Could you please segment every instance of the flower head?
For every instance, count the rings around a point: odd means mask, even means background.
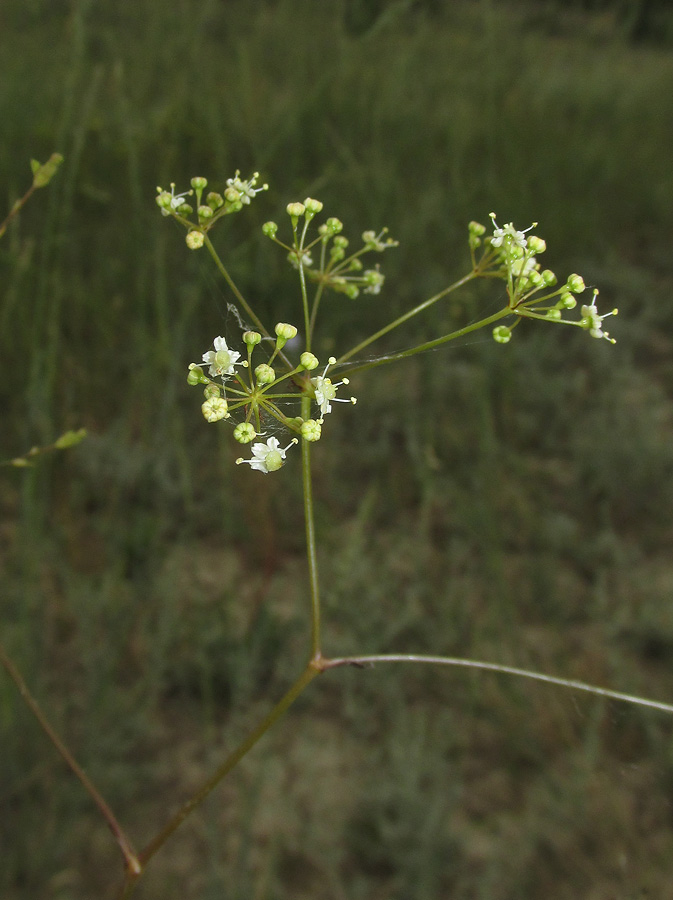
[[[240,458],[236,460],[237,464],[247,463],[254,469],[267,473],[280,469],[284,462],[287,450],[298,441],[294,438],[286,448],[281,448],[278,441],[275,437],[271,437],[264,443],[260,442],[253,444],[252,448],[253,458],[249,459]]]
[[[511,222],[501,228],[497,226],[495,219],[495,213],[490,213],[490,218],[492,219],[494,227],[494,233],[490,240],[492,246],[496,248],[502,247],[510,250],[516,248],[525,249],[527,245],[526,232],[532,229],[536,225],[534,224],[524,231],[518,231]]]
[[[259,173],[255,172],[249,179],[243,181],[240,177],[240,171],[236,170],[234,177],[226,180],[227,187],[225,191],[225,195],[230,202],[239,202],[244,205],[248,205],[257,193],[264,191],[268,189],[268,184],[264,184],[258,188],[256,187],[259,177]]]
[[[336,397],[336,391],[339,386],[348,384],[349,380],[345,377],[341,382],[334,383],[326,375],[329,365],[336,364],[336,358],[330,357],[324,371],[322,376],[317,376],[311,379],[311,383],[313,387],[316,401],[320,408],[321,416],[320,423],[325,415],[331,412],[331,401],[356,403],[356,398],[352,397],[347,400]]]
[[[190,190],[179,194],[175,194],[175,184],[171,182],[171,190],[170,194],[161,188],[157,188],[158,193],[157,202],[161,209],[162,215],[167,216],[173,212],[177,212],[187,202],[184,198],[190,196],[194,191]]]
[[[598,339],[603,338],[607,340],[611,343],[616,343],[615,339],[611,338],[608,333],[602,329],[602,323],[604,319],[611,315],[615,315],[619,312],[616,308],[609,312],[603,315],[599,315],[596,306],[596,298],[598,294],[598,290],[594,290],[594,295],[591,305],[583,305],[581,308],[581,327],[589,331],[591,336]]]
[[[229,349],[225,337],[216,337],[214,340],[214,350],[210,350],[203,354],[202,360],[210,366],[209,371],[210,377],[223,376],[234,375],[234,365],[243,363],[237,363],[241,355],[240,353]]]

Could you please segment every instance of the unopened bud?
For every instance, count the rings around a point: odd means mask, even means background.
[[[294,202],[287,205],[287,212],[293,220],[295,220],[304,214],[305,210],[304,204],[298,202]]]
[[[203,247],[205,239],[202,232],[194,230],[192,230],[187,234],[185,239],[188,247],[193,250],[199,249]]]
[[[509,342],[511,338],[511,330],[508,326],[501,325],[497,326],[493,329],[493,337],[496,342],[504,344]]]
[[[300,431],[303,439],[310,442],[314,442],[319,440],[321,436],[321,425],[316,419],[308,419],[301,424]]]
[[[215,211],[220,208],[224,205],[224,199],[220,193],[214,192],[209,192],[206,197],[206,202],[210,208]]]
[[[306,351],[301,354],[300,359],[300,363],[301,367],[309,371],[314,369],[318,367],[319,361],[317,357],[313,353]]]
[[[245,444],[250,443],[257,435],[255,429],[251,423],[240,423],[234,428],[233,435],[235,440],[240,443]]]
[[[581,293],[585,290],[586,286],[583,279],[581,275],[575,274],[571,274],[567,280],[567,289],[573,293]]]
[[[307,220],[311,218],[318,213],[323,209],[323,204],[321,201],[311,198],[306,198],[304,202],[306,213]]]
[[[219,397],[213,397],[206,400],[201,407],[204,417],[209,423],[213,423],[223,419],[229,417],[227,401],[223,398]]]
[[[261,385],[266,384],[272,384],[276,379],[275,370],[267,364],[261,364],[256,367],[254,371],[257,383]]]
[[[193,385],[206,382],[207,379],[205,378],[202,367],[192,363],[189,367],[188,377],[187,378],[188,384]]]
[[[283,323],[277,323],[275,327],[275,332],[277,336],[276,344],[280,350],[288,340],[292,340],[297,334],[297,328],[291,324]]]

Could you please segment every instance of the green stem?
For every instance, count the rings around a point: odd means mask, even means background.
[[[319,584],[316,541],[314,519],[312,489],[311,462],[310,458],[311,446],[311,441],[302,440],[302,470],[304,513],[306,534],[307,557],[309,572],[309,583],[311,599],[312,626],[311,631],[311,659],[318,662],[321,658],[320,643],[320,607]],[[310,416],[310,398],[303,396],[302,401],[302,418],[306,421]]]
[[[368,362],[356,365],[348,369],[348,374],[373,368],[385,364],[410,357],[416,354],[434,349],[443,344],[489,325],[507,316],[512,315],[512,311],[508,306],[497,312],[497,313],[466,326],[452,333],[414,347],[375,359]],[[344,356],[337,361],[337,365],[344,361]]]
[[[311,323],[309,311],[309,307],[305,273],[301,255],[299,255],[299,272],[303,311],[304,317],[305,341],[305,347],[306,351],[311,351]],[[302,233],[302,244],[304,235]]]
[[[272,337],[259,318],[254,312],[238,289],[219,257],[212,243],[206,234],[204,238],[205,245],[209,251],[219,271],[252,322],[265,337]],[[279,354],[288,369],[293,369],[292,364],[283,352],[279,350]]]
[[[11,221],[20,211],[30,198],[36,189],[36,186],[33,184],[22,197],[15,202],[5,219],[0,225],[0,237],[2,237]]]
[[[204,240],[205,244],[219,271],[234,294],[239,303],[243,308],[250,319],[256,326],[264,336],[269,337],[269,333],[240,292],[219,257],[212,243],[206,234]]]
[[[107,823],[125,859],[127,873],[132,874],[136,877],[142,872],[139,858],[126,834],[102,796],[55,731],[42,711],[37,701],[30,692],[21,674],[0,643],[0,661],[17,687],[23,699],[53,745],[92,799]]]
[[[475,269],[462,278],[394,320],[340,357],[337,361],[337,365],[343,363],[380,338],[421,312],[428,308],[441,299],[477,277],[481,273]]]
[[[220,782],[257,743],[262,737],[288,709],[321,670],[310,660],[305,669],[281,699],[245,740],[240,743],[226,758],[222,764],[194,795],[188,800],[140,853],[138,858],[143,868],[192,811],[199,806]],[[118,900],[126,900],[132,893],[140,873],[135,874],[128,872]]]
[[[530,670],[471,659],[408,654],[384,654],[346,657],[329,659],[323,658],[320,662],[321,671],[345,666],[366,667],[379,663],[415,663],[451,666],[483,670],[517,676],[571,689],[586,692],[603,697],[655,709],[673,714],[673,704],[653,700],[588,684],[581,681],[553,676]]]
[[[324,288],[322,281],[317,288],[313,303],[309,325],[309,334],[312,339],[320,303]]]

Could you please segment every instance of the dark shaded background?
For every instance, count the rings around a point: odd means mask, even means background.
[[[205,174],[217,188],[236,170],[259,170],[272,189],[214,235],[235,279],[265,318],[292,320],[297,288],[285,262],[259,234],[262,221],[281,218],[287,201],[317,195],[352,235],[388,224],[401,246],[382,261],[389,280],[380,297],[325,302],[322,355],[344,348],[468,270],[467,221],[536,222],[549,248],[544,262],[562,277],[575,270],[601,289],[601,309],[619,305],[614,348],[572,329],[522,326],[506,348],[483,336],[352,381],[359,405],[338,411],[315,454],[327,653],[410,651],[468,656],[538,669],[670,701],[673,696],[673,568],[670,561],[673,448],[672,390],[673,26],[665,3],[214,2],[5,0],[0,11],[0,177],[7,208],[29,183],[28,159],[60,151],[67,159],[55,181],[31,203],[0,244],[0,457],[9,459],[74,427],[88,428],[87,442],[28,471],[0,470],[1,635],[38,697],[140,846],[286,688],[303,664],[308,642],[297,460],[272,479],[233,466],[238,451],[225,426],[206,427],[184,373],[218,333],[236,335],[227,289],[204,254],[187,252],[181,232],[157,214],[154,187]],[[662,715],[491,675],[382,668],[325,675],[157,857],[137,891],[138,898],[400,900],[670,896],[672,850],[670,720]],[[8,899],[113,897],[120,867],[110,836],[3,676],[0,680],[0,894]],[[379,348],[381,352],[436,335],[502,305],[497,286],[463,293]]]

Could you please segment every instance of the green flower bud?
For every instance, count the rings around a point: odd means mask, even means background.
[[[304,204],[297,202],[289,203],[286,208],[288,213],[294,221],[295,220],[304,214],[305,210]]]
[[[197,211],[200,221],[208,220],[214,216],[214,212],[210,206],[206,205],[200,205]]]
[[[267,221],[262,227],[263,234],[270,238],[274,238],[278,230],[278,224],[272,221]]]
[[[542,239],[538,237],[533,235],[528,238],[528,248],[532,253],[534,255],[538,255],[546,251],[546,242]]]
[[[194,230],[190,230],[186,236],[186,242],[188,247],[193,250],[199,249],[203,247],[205,239],[202,232]]]
[[[572,309],[576,307],[577,301],[572,294],[567,292],[563,292],[560,296],[557,306],[567,309]]]
[[[256,367],[254,371],[257,383],[261,385],[268,384],[272,384],[276,379],[275,372],[273,368],[267,364],[261,364]]]
[[[207,185],[207,178],[203,177],[196,176],[191,179],[191,187],[196,191],[203,191]]]
[[[306,213],[306,218],[309,220],[323,209],[323,203],[318,200],[310,198],[306,198],[304,202]]]
[[[63,434],[55,441],[54,446],[57,449],[61,450],[69,448],[78,444],[86,437],[86,429],[82,428],[75,431],[69,430]]]
[[[277,346],[279,349],[283,347],[288,340],[292,340],[297,334],[297,329],[295,326],[285,323],[277,323],[275,327],[275,332],[277,336]]]
[[[164,190],[161,190],[155,199],[157,204],[161,209],[166,210],[171,210],[171,202],[172,198],[170,193]]]
[[[557,278],[554,272],[548,269],[542,271],[541,275],[543,283],[547,287],[555,285],[557,282]]]
[[[301,354],[300,359],[300,363],[301,367],[305,369],[310,371],[318,367],[319,361],[317,357],[313,353],[306,351]]]
[[[211,397],[202,404],[201,409],[205,419],[210,423],[213,423],[223,419],[229,417],[227,402],[225,398],[219,397]]]
[[[217,385],[212,383],[208,383],[204,389],[204,396],[206,400],[213,399],[211,398],[219,397],[221,393],[220,389]]]
[[[36,160],[31,160],[31,168],[33,175],[33,186],[38,189],[45,186],[49,183],[56,173],[64,158],[60,153],[53,153],[47,162],[43,164]]]
[[[511,329],[507,326],[502,325],[496,326],[493,330],[493,337],[495,341],[499,343],[504,344],[509,342],[511,338]]]
[[[348,284],[344,292],[350,299],[356,299],[359,295],[360,292],[358,287],[353,284]]]
[[[321,436],[321,424],[317,421],[313,419],[308,419],[301,424],[300,431],[303,439],[310,442],[318,441]]]
[[[208,380],[204,377],[203,368],[193,363],[189,365],[189,370],[187,380],[189,385],[195,385],[200,383],[204,383]]]
[[[251,348],[255,346],[260,343],[261,339],[261,334],[255,331],[247,331],[243,333],[242,338],[245,344]]]
[[[583,279],[581,275],[575,274],[571,274],[567,280],[567,287],[570,292],[575,293],[581,293],[585,290],[586,286]]]
[[[220,208],[224,205],[224,199],[220,193],[214,192],[209,192],[206,198],[206,202],[211,209],[215,211]]]
[[[339,219],[334,217],[329,217],[325,224],[326,227],[334,236],[343,230],[343,223]]]
[[[560,309],[555,308],[547,311],[546,317],[551,320],[557,321],[561,320],[562,313]]]
[[[245,444],[250,443],[256,436],[256,432],[252,424],[248,423],[240,423],[234,428],[233,435],[235,440],[240,443]]]
[[[348,247],[349,241],[347,237],[340,235],[334,236],[333,245],[337,247],[344,249]]]
[[[468,228],[469,234],[477,237],[481,237],[485,233],[486,229],[484,225],[473,220],[468,224]]]

